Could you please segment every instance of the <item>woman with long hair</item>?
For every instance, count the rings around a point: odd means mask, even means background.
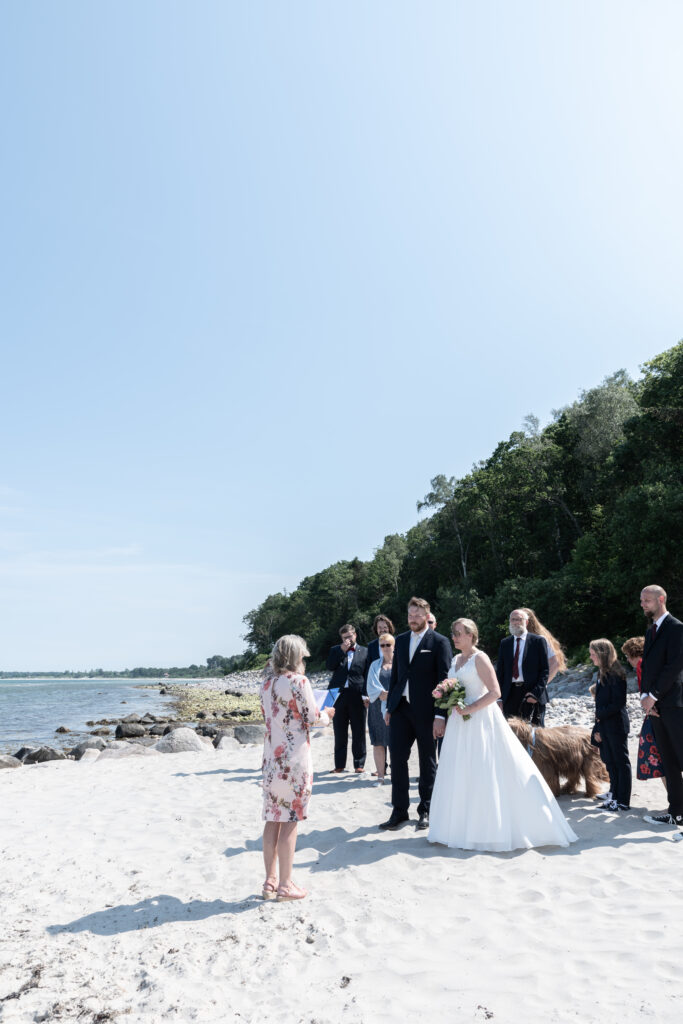
[[[590,641],[589,655],[598,672],[598,681],[595,693],[595,725],[593,736],[595,743],[599,744],[601,756],[610,776],[611,799],[604,800],[603,808],[613,812],[629,810],[632,784],[632,775],[628,749],[629,719],[626,707],[626,681],[624,667],[619,663],[615,648],[608,639],[602,638]]]
[[[555,636],[541,623],[533,609],[529,608],[520,609],[528,615],[527,629],[529,633],[541,636],[545,639],[546,643],[549,665],[549,671],[548,682],[550,682],[558,672],[565,672],[567,665],[566,660],[562,646]]]

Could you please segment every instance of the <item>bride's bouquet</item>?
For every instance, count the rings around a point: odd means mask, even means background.
[[[464,687],[457,678],[453,678],[444,680],[436,686],[432,693],[435,700],[435,706],[441,710],[446,711],[448,716],[450,716],[454,707],[464,708],[466,706],[465,701],[466,692]],[[471,719],[470,713],[462,716],[464,721]]]

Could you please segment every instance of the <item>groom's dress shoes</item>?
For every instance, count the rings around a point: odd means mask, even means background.
[[[429,827],[429,818],[428,813],[422,813],[419,814],[419,819],[416,826],[416,830],[427,830]]]
[[[409,820],[409,814],[393,811],[390,817],[387,821],[380,823],[379,828],[382,830],[396,830]]]

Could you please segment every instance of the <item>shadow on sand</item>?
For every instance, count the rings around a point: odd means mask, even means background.
[[[186,921],[190,922],[203,920],[217,915],[240,914],[257,908],[263,902],[256,893],[242,900],[230,902],[219,900],[208,901],[192,900],[185,902],[175,897],[163,894],[143,900],[135,904],[114,906],[91,913],[68,923],[51,925],[46,928],[47,934],[56,935],[62,933],[90,932],[97,935],[110,936],[143,929],[158,927],[171,922]]]

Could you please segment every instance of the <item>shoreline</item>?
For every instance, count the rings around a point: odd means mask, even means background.
[[[217,747],[223,737],[233,737],[235,728],[241,726],[263,727],[259,696],[262,674],[259,670],[236,673],[222,678],[188,679],[171,682],[167,680],[132,685],[130,689],[154,691],[168,700],[163,714],[128,709],[128,714],[87,720],[88,731],[57,727],[48,742],[40,743],[23,741],[18,745],[3,743],[0,754],[11,758],[20,753],[19,763],[38,755],[39,763],[54,760],[79,760],[84,748],[120,748],[127,745],[151,748],[166,734],[182,727]],[[594,718],[594,702],[588,691],[593,672],[581,666],[576,670],[565,673],[550,684],[546,720],[547,727],[571,724],[591,729]],[[627,701],[632,735],[639,732],[642,715],[634,676],[631,676]],[[326,671],[308,674],[313,688],[326,688],[330,676]]]

